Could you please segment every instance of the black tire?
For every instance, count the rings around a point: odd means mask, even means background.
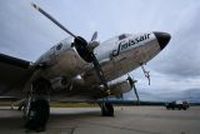
[[[112,104],[110,103],[106,103],[101,106],[102,112],[102,116],[114,116],[114,109]]]
[[[31,103],[29,113],[27,118],[26,119],[26,124],[25,126],[26,128],[31,130],[42,131],[44,130],[49,117],[50,111],[49,104],[47,100],[43,99],[38,99],[32,102]]]
[[[170,110],[170,107],[168,106],[165,107],[167,108],[165,109]]]

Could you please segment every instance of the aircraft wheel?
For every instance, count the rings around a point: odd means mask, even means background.
[[[33,101],[32,101],[30,105],[30,108],[28,114],[26,118],[26,122],[25,127],[30,130],[36,130],[37,132],[44,131],[45,129],[46,124],[48,120],[50,112],[49,104],[47,100],[43,99],[37,99]]]
[[[105,103],[101,105],[102,116],[114,116],[114,109],[112,104],[110,103]]]

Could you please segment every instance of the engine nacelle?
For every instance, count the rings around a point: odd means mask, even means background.
[[[68,85],[67,79],[64,77],[57,77],[55,78],[50,81],[52,86],[52,89],[55,91],[60,91],[62,89],[66,88]]]
[[[63,89],[70,90],[72,89],[73,85],[78,85],[80,86],[84,84],[84,81],[80,75],[77,75],[77,76],[73,78],[73,79],[69,81],[64,77],[57,77],[51,80],[52,89],[56,92],[62,91]]]
[[[80,86],[84,84],[84,82],[83,78],[79,75],[78,75],[72,79],[72,83],[77,85],[81,85]]]
[[[132,89],[130,84],[128,80],[125,78],[123,79],[116,79],[112,81],[108,82],[108,86],[112,94],[117,95],[118,95],[128,92]]]

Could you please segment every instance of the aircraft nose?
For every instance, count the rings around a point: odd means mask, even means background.
[[[164,49],[166,45],[167,45],[171,38],[170,34],[165,32],[153,32],[157,39],[160,47],[162,51],[163,47]]]

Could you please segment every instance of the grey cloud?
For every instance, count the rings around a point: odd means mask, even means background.
[[[182,17],[179,21],[179,27],[174,31],[172,35],[172,39],[170,43],[167,47],[167,50],[164,50],[163,54],[157,60],[153,66],[154,69],[160,72],[168,75],[172,75],[182,77],[196,77],[200,76],[200,59],[199,55],[200,49],[200,42],[199,38],[200,32],[200,22],[199,17],[200,9],[200,5],[196,6],[194,4],[194,7],[185,14]],[[184,20],[185,22],[182,21]]]

